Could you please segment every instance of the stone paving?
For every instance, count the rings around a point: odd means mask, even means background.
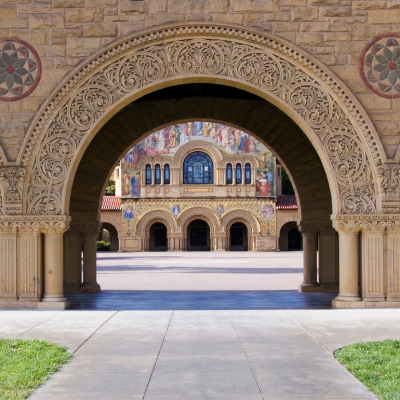
[[[163,311],[47,311],[0,311],[0,335],[4,337],[41,338],[66,345],[74,354],[73,359],[32,395],[29,400],[67,400],[75,398],[82,400],[144,400],[193,400],[332,399],[371,399],[375,398],[348,372],[333,359],[332,352],[336,349],[359,340],[381,340],[390,337],[400,338],[400,310],[325,310]]]
[[[208,290],[171,291],[161,290],[106,291],[99,295],[84,295],[70,296],[73,306],[82,310],[48,311],[0,311],[0,337],[39,338],[66,345],[74,355],[73,359],[32,395],[28,400],[140,400],[206,400],[375,399],[371,393],[333,358],[332,351],[356,341],[381,340],[391,337],[400,338],[400,310],[355,310],[315,309],[319,302],[328,302],[324,298],[312,297],[319,294],[298,294],[307,297],[298,297],[295,291],[288,288],[271,292],[251,290],[230,290],[227,285],[224,290]],[[237,277],[261,275],[242,271]],[[281,309],[259,309],[269,304],[273,308],[281,306]],[[290,257],[283,255],[287,265],[291,266]],[[275,274],[268,274],[272,286]],[[258,268],[251,262],[249,269]],[[135,280],[133,275],[129,280],[129,284]],[[232,310],[228,305],[239,307]],[[254,285],[248,280],[246,285]]]

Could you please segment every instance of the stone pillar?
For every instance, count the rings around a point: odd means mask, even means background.
[[[38,302],[42,296],[42,283],[41,252],[41,242],[40,223],[19,223],[17,242],[17,294],[20,303],[29,302]]]
[[[318,283],[317,276],[317,253],[318,233],[319,227],[312,223],[308,224],[305,222],[301,222],[299,229],[301,231],[303,238],[303,282],[300,284],[299,289],[300,292],[313,292],[320,291],[320,287]]]
[[[96,243],[97,237],[101,224],[97,222],[89,222],[87,223],[82,223],[83,247],[83,277],[82,290],[91,293],[97,293],[101,291],[100,285],[97,283],[96,274],[96,264],[97,250]]]
[[[16,283],[17,279],[17,229],[11,225],[13,224],[5,221],[0,223],[0,296],[0,302],[17,302],[17,287]]]
[[[326,224],[321,226],[318,241],[319,270],[319,283],[321,286],[321,291],[326,292],[338,292],[339,288],[338,282],[336,278],[336,267],[338,263],[337,256],[338,254],[336,246],[336,231],[332,227],[331,220]]]
[[[38,305],[38,308],[63,309],[68,307],[69,303],[63,295],[63,244],[63,234],[67,229],[66,223],[50,223],[44,229],[45,234],[44,249],[44,296],[42,300]]]
[[[333,226],[339,234],[339,294],[332,302],[333,306],[337,308],[358,308],[361,306],[356,303],[362,300],[359,294],[359,253],[358,244],[360,227],[358,222],[354,220],[333,220]]]
[[[366,221],[360,224],[362,228],[362,292],[364,301],[385,301],[384,266],[384,235],[387,223],[386,222],[372,221]]]
[[[400,302],[400,221],[392,221],[387,224],[387,293],[387,301],[394,302]]]
[[[64,235],[64,293],[75,293],[80,292],[80,288],[82,281],[82,267],[81,263],[82,241],[78,223],[71,222],[69,230]]]

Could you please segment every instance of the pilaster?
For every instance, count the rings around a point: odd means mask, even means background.
[[[394,301],[400,302],[400,221],[398,220],[396,221],[391,221],[387,223],[387,247],[386,251],[387,261],[387,301],[396,302]]]
[[[338,256],[337,247],[336,232],[332,227],[331,221],[330,221],[320,226],[318,240],[319,282],[321,286],[321,291],[326,292],[338,292],[339,286],[337,278],[338,276]]]

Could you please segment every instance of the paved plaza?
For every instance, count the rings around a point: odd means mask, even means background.
[[[105,253],[99,255],[99,280],[105,291],[97,295],[68,295],[74,309],[62,311],[0,311],[0,336],[8,338],[40,338],[66,345],[74,355],[73,359],[32,395],[30,400],[193,400],[375,399],[373,395],[332,357],[334,350],[358,341],[381,340],[391,337],[400,339],[400,309],[354,310],[317,309],[321,302],[326,309],[333,294],[299,293],[295,290],[301,278],[301,253],[233,254],[215,255],[211,253],[186,254],[121,254]],[[264,283],[269,290],[261,290]]]

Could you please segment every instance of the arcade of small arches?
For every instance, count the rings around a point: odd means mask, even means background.
[[[339,285],[339,295],[333,303],[335,307],[397,307],[400,303],[400,196],[399,185],[400,169],[398,160],[388,160],[378,135],[368,115],[349,88],[324,65],[301,49],[284,40],[264,32],[236,26],[215,25],[207,23],[185,23],[157,28],[113,42],[77,66],[45,101],[30,125],[16,162],[10,163],[4,158],[0,174],[1,191],[0,242],[1,304],[26,305],[49,308],[64,308],[69,304],[62,293],[74,290],[96,292],[100,289],[96,281],[96,240],[101,225],[99,212],[106,179],[116,162],[132,144],[159,128],[183,121],[203,120],[227,123],[252,134],[268,146],[290,173],[295,187],[299,210],[299,228],[303,238],[304,272],[303,290],[320,290],[325,282]],[[201,218],[197,210],[183,209],[178,217],[170,213],[170,219],[187,216],[180,232],[174,232],[170,224],[172,245],[176,251],[177,242],[187,240],[189,225],[201,219],[208,224],[211,249],[224,250],[227,246],[227,235],[220,216],[213,211]],[[170,198],[162,200],[166,211],[172,205],[175,182],[181,182],[180,169],[171,164]],[[145,187],[146,201],[157,199],[159,186]],[[238,186],[233,199],[229,198],[225,210],[246,193]],[[259,222],[264,240],[268,239],[265,221]],[[140,234],[150,237],[151,225],[146,224]],[[83,245],[83,281],[80,277],[80,256]],[[129,227],[124,221],[121,231],[128,236]],[[222,183],[227,170],[225,165],[220,170]],[[201,200],[214,206],[219,199]],[[125,240],[140,241],[133,236]],[[253,233],[247,227],[248,239]]]

